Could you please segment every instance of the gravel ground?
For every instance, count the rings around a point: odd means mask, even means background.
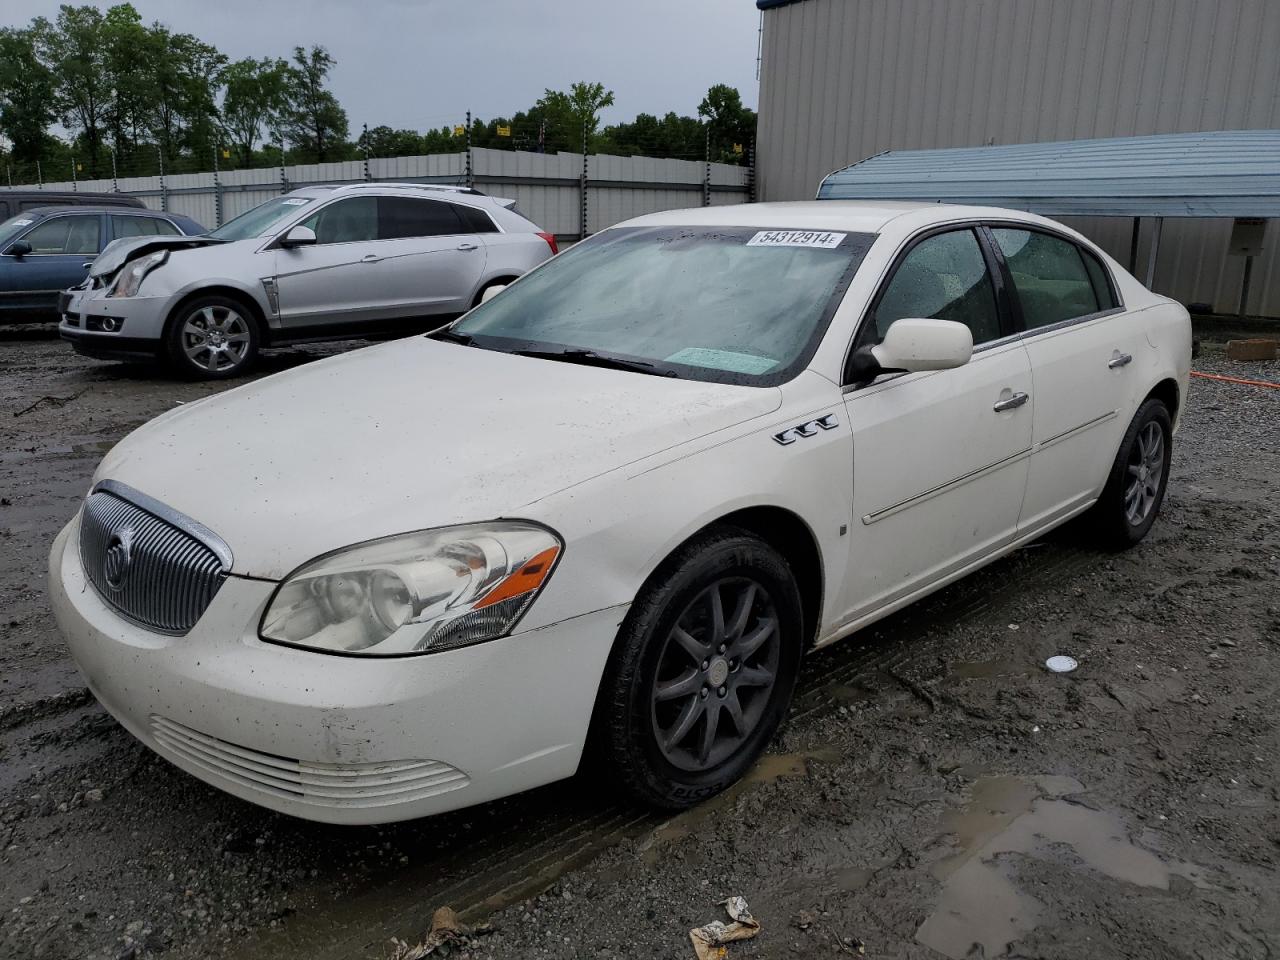
[[[392,936],[416,943],[445,903],[493,930],[455,947],[452,957],[693,957],[689,928],[724,916],[718,901],[742,894],[763,926],[757,938],[730,946],[729,957],[1000,956],[1049,957],[1276,957],[1280,947],[1280,391],[1197,379],[1182,423],[1165,510],[1146,543],[1124,554],[1100,553],[1071,529],[1029,547],[807,662],[794,711],[778,743],[747,782],[702,807],[667,821],[601,793],[588,774],[519,798],[417,823],[354,830],[317,826],[268,813],[208,788],[145,751],[95,705],[65,654],[43,596],[48,543],[77,507],[98,457],[127,431],[173,405],[225,387],[178,383],[144,370],[83,360],[42,335],[0,330],[0,843],[0,956],[17,958],[390,957]],[[1196,369],[1280,382],[1280,364],[1234,364],[1209,347]],[[269,355],[268,373],[355,344]],[[1077,672],[1054,676],[1040,665],[1059,651],[1080,659]]]

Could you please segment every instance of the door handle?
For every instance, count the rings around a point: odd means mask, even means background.
[[[92,265],[92,261],[82,263],[82,269],[89,269]]]
[[[1115,352],[1108,364],[1108,368],[1115,369],[1125,366],[1130,363],[1133,359],[1131,354]]]
[[[1001,412],[1018,408],[1027,403],[1029,399],[1029,394],[1022,392],[1015,392],[1010,397],[997,401],[993,406],[993,411],[997,412]]]
[[[470,242],[463,242],[456,247],[460,251],[472,251],[478,249],[478,245]]]
[[[361,258],[360,263],[375,263],[380,261],[382,258],[375,254],[367,254]]]

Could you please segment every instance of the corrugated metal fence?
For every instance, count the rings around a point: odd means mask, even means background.
[[[281,193],[311,183],[344,183],[386,181],[469,184],[488,194],[513,198],[526,216],[563,239],[575,239],[634,216],[668,209],[748,202],[752,191],[752,170],[743,166],[672,159],[587,155],[563,152],[547,154],[473,148],[469,168],[467,152],[230,171],[43,184],[46,190],[117,191],[140,197],[148,207],[184,214],[212,228]]]

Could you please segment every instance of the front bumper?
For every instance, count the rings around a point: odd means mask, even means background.
[[[59,534],[51,554],[50,593],[54,613],[90,689],[107,710],[143,743],[187,772],[238,797],[287,814],[329,823],[364,824],[413,819],[505,796],[572,775],[579,764],[603,667],[626,606],[599,611],[461,650],[419,657],[377,660],[327,655],[261,642],[255,631],[275,583],[229,577],[194,629],[181,638],[156,634],[123,620],[102,601],[86,579],[79,559],[77,518]]]
[[[88,356],[103,358],[155,358],[161,350],[165,323],[170,309],[170,299],[165,297],[110,298],[103,296],[103,290],[87,291],[73,289],[60,296],[59,307],[61,318],[59,333],[63,339],[71,342],[76,351]],[[102,329],[107,319],[113,329]]]

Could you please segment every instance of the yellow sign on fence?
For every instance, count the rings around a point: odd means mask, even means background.
[[[512,134],[511,126],[498,125],[496,128],[496,134],[500,137],[510,137]]]
[[[466,132],[465,127],[461,125],[455,125],[453,132],[454,136],[464,136]]]

